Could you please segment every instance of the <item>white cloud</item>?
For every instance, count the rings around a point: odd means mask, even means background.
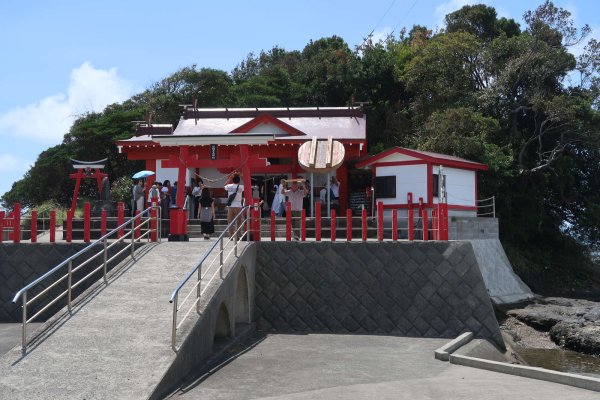
[[[23,137],[37,139],[49,144],[60,142],[76,117],[86,112],[100,111],[107,105],[127,99],[132,94],[132,85],[118,76],[116,67],[107,70],[97,69],[89,62],[84,62],[81,66],[72,70],[70,76],[70,82],[66,94],[60,93],[44,98],[37,102],[21,107],[17,107],[0,114],[0,137],[5,136]]]
[[[31,164],[31,162],[22,159],[11,154],[0,154],[0,172],[4,172],[23,171],[27,169]]]
[[[392,28],[390,27],[385,27],[380,30],[374,31],[371,36],[372,43],[375,44],[379,42],[385,42],[388,37],[392,32]]]

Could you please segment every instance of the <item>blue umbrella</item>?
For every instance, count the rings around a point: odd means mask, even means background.
[[[155,174],[155,172],[147,170],[143,170],[136,173],[131,177],[134,179],[138,179],[145,178],[147,177]]]

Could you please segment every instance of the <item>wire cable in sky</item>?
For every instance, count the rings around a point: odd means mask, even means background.
[[[406,17],[407,17],[418,2],[420,0],[415,0],[409,8],[405,14],[399,21],[392,32],[392,33],[398,29],[400,25]]]
[[[383,15],[379,20],[375,26],[372,30],[367,36],[364,40],[361,46],[365,44],[366,42],[372,35],[378,27],[385,17],[389,12],[394,5],[396,1],[397,0],[393,0]]]

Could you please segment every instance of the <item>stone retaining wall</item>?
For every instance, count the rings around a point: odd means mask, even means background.
[[[424,337],[453,338],[466,331],[472,331],[476,337],[488,339],[499,347],[504,348],[497,321],[471,246],[469,242],[358,243],[302,242],[259,242],[257,246],[256,285],[256,313],[258,329],[280,331],[374,334]]]
[[[22,243],[18,244],[10,243],[0,244],[0,322],[21,322],[22,318],[21,304],[13,304],[12,299],[18,290],[42,275],[65,259],[86,247],[89,243],[73,243],[69,244],[53,243]],[[73,274],[73,282],[86,275],[103,261],[100,255],[97,260]],[[73,290],[73,297],[75,297],[102,276],[99,270],[96,277],[92,277]],[[43,321],[65,306],[65,302],[58,301],[55,307],[50,308],[40,316],[39,321]],[[102,245],[98,245],[96,250],[81,258],[76,259],[73,264],[74,268],[91,255],[102,250]],[[53,295],[60,293],[66,289],[66,280],[47,293]],[[126,251],[108,265],[109,270],[130,254]],[[118,243],[108,251],[110,257],[127,245],[123,243]],[[29,294],[29,298],[55,281],[49,279],[47,282],[39,285],[33,293]],[[29,315],[33,315],[39,307],[28,308]],[[38,304],[44,305],[48,303],[41,297]],[[59,276],[67,272],[67,267]]]

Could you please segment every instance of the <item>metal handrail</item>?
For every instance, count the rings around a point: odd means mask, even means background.
[[[248,213],[246,221],[248,224],[250,220],[249,212],[252,206],[244,206],[222,232],[214,243],[205,253],[197,264],[180,282],[172,292],[168,302],[173,303],[172,329],[171,343],[174,350],[176,343],[176,334],[178,329],[188,316],[195,305],[198,306],[202,293],[201,287],[202,279],[207,275],[209,270],[217,259],[219,259],[219,269],[213,273],[205,287],[207,288],[212,280],[216,275],[217,271],[220,272],[220,277],[223,278],[223,264],[233,252],[237,257],[237,236],[240,230],[244,229],[244,224],[243,217],[245,213]],[[179,305],[178,300],[180,291],[195,273],[197,276],[197,282]],[[179,324],[177,322],[178,313],[190,296],[196,288],[196,298],[194,302],[187,311]],[[205,270],[204,276],[202,274],[202,266],[216,247],[219,243],[219,252]],[[239,218],[243,218],[241,222],[233,234],[233,240],[230,236],[228,240],[225,244],[224,242],[225,235],[229,235],[229,229],[237,225]],[[225,248],[232,240],[234,243],[234,247],[225,258],[223,255]],[[247,235],[250,230],[248,226],[239,239],[241,240]]]
[[[153,229],[149,229],[143,234],[136,238],[136,231],[146,225],[149,225],[153,217],[151,216],[136,226],[135,221],[142,218],[145,215],[150,215],[152,209],[158,210],[156,215],[157,225],[156,229],[159,243],[161,240],[161,208],[153,205],[148,208],[117,227],[73,255],[64,260],[52,269],[19,290],[15,295],[12,302],[16,304],[20,297],[22,300],[23,314],[22,333],[22,348],[25,352],[27,344],[26,329],[28,323],[34,319],[66,295],[68,296],[67,307],[71,312],[72,294],[72,290],[103,267],[103,279],[107,283],[107,263],[111,261],[128,248],[131,248],[131,258],[135,259],[134,255],[135,251],[135,242],[149,235]],[[31,317],[27,318],[27,306],[35,301],[65,279],[68,279],[67,289],[56,297],[34,315]],[[68,272],[32,298],[27,301],[27,294],[29,290],[57,272],[61,268],[68,265]],[[103,253],[103,263],[85,276],[73,284],[72,279],[72,274],[78,270]],[[103,243],[103,250],[94,254],[88,259],[73,269],[73,260],[95,247],[99,243]],[[131,238],[130,244],[109,259],[107,256],[107,250],[119,242],[124,241],[127,237]],[[108,246],[108,238],[126,227],[127,225],[131,225],[129,232],[123,235]]]

